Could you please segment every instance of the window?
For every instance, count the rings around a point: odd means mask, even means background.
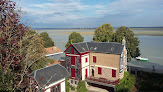
[[[56,85],[50,88],[50,91],[53,92],[60,92],[60,84],[59,84],[57,85]]]
[[[88,62],[87,58],[85,58],[85,61]]]
[[[77,81],[75,81],[76,86],[77,85]]]
[[[116,70],[112,69],[112,77],[116,77]]]
[[[71,48],[71,54],[74,54],[74,48]]]
[[[55,92],[55,86],[51,88],[51,92]]]
[[[102,68],[98,67],[98,74],[102,74]]]
[[[57,85],[56,86],[56,92],[60,92],[60,84],[59,84]]]
[[[73,84],[73,80],[71,80],[71,84]]]
[[[96,63],[96,56],[93,56],[93,62]]]

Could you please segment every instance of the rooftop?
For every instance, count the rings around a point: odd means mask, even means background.
[[[124,45],[120,44],[122,43],[112,42],[83,42],[79,43],[72,43],[73,46],[81,53],[90,51],[91,52],[102,53],[117,54],[121,54],[123,49]]]
[[[59,64],[55,64],[57,65],[54,65],[43,68],[33,71],[29,76],[34,78],[38,84],[40,86],[38,87],[44,88],[46,86],[50,85],[50,84],[60,80],[64,78],[69,76],[69,74],[65,67],[64,67]]]
[[[57,46],[56,48],[56,44],[55,46],[47,48],[44,49],[47,51],[47,54],[51,54],[55,53],[62,52]]]

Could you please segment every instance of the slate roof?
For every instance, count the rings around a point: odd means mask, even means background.
[[[122,43],[112,42],[84,42],[80,43],[72,43],[73,46],[81,53],[90,51],[91,52],[102,53],[117,54],[121,54],[123,49],[124,45],[120,44]]]
[[[37,82],[40,87],[43,88],[45,87],[45,84],[47,86],[51,84],[64,78],[69,76],[69,74],[65,67],[64,67],[59,64],[55,64],[57,65],[54,65],[43,68],[36,70],[29,75],[29,76],[34,78]]]

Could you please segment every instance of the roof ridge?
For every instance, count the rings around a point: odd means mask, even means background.
[[[59,65],[65,69],[67,72],[69,76],[69,73],[67,69],[60,64],[57,65]]]
[[[104,44],[109,43],[122,44],[119,42],[86,42],[89,43],[106,43]]]
[[[75,45],[72,44],[78,52],[80,52],[75,46]]]
[[[87,48],[89,51],[89,48],[87,42],[86,43]]]
[[[46,66],[46,67],[35,70],[36,71],[48,68],[54,66],[58,65],[59,64],[54,64],[56,65]]]

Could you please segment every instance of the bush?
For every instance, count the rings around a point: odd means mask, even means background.
[[[75,91],[73,90],[75,90],[75,87],[71,85],[70,86],[71,90]]]
[[[87,92],[87,87],[86,89],[85,81],[79,81],[77,88],[77,92]]]
[[[66,92],[69,92],[69,86],[66,86]]]
[[[131,75],[127,72],[124,73],[124,78],[121,79],[119,84],[117,85],[116,86],[116,91],[119,92],[126,92],[130,91],[133,86],[135,83],[135,76],[133,75]]]

